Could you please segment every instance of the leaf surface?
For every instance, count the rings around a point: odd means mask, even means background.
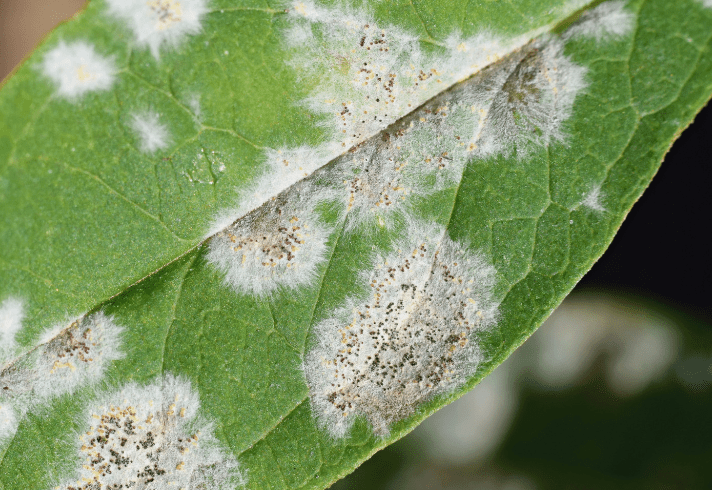
[[[156,438],[162,474],[129,478],[157,479],[191,471],[193,488],[325,488],[379,449],[403,436],[429,414],[469,390],[530,335],[605,250],[625,216],[650,181],[672,141],[688,125],[712,93],[712,11],[699,1],[637,0],[591,4],[561,1],[380,3],[366,6],[185,1],[179,26],[189,26],[190,8],[204,6],[198,27],[174,38],[138,37],[114,2],[92,2],[83,14],[56,30],[0,91],[0,244],[0,318],[4,389],[0,397],[0,485],[7,489],[81,488],[90,444],[99,455],[114,442],[82,438],[94,429],[90,417],[129,398],[136,412],[156,410],[164,439]],[[108,87],[87,51],[75,66],[71,52],[61,59],[74,86],[53,79],[52,51],[89,42],[95,54],[112,66]],[[368,371],[335,371],[323,362],[332,358],[366,366]],[[191,453],[165,441],[198,435]],[[336,373],[353,375],[332,393],[325,378]],[[367,347],[383,353],[383,366],[365,359]],[[126,468],[143,458],[140,438]],[[227,475],[214,470],[236,462],[240,468]],[[172,16],[176,1],[155,3]],[[412,340],[411,335],[435,336],[430,344]],[[359,333],[359,325],[375,327],[374,335]]]

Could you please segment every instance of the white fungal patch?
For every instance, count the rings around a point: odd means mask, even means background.
[[[386,129],[379,137],[373,138],[353,149],[338,160],[334,165],[314,176],[319,186],[315,199],[340,201],[348,218],[345,231],[351,231],[364,225],[392,227],[396,223],[408,219],[414,198],[421,198],[443,189],[457,185],[474,147],[473,138],[480,123],[479,113],[473,114],[469,106],[457,102],[457,94],[451,93],[444,97],[440,97],[430,102],[420,110]]]
[[[578,93],[587,86],[585,79],[586,69],[572,62],[563,52],[563,43],[556,38],[548,38],[533,43],[497,64],[483,71],[481,81],[473,86],[469,94],[463,96],[464,101],[471,101],[473,111],[480,111],[484,114],[482,126],[476,137],[478,155],[485,156],[500,153],[508,155],[515,150],[518,157],[524,157],[536,148],[565,139],[563,124],[571,115],[575,99]]]
[[[145,112],[147,113],[133,114],[131,122],[131,126],[135,134],[139,141],[139,147],[142,152],[147,153],[153,153],[158,150],[167,148],[171,141],[170,133],[166,125],[160,123],[158,114],[154,112]]]
[[[708,8],[712,8],[712,0],[702,0],[702,2],[703,6]]]
[[[11,297],[4,300],[0,305],[0,361],[5,359],[15,351],[17,345],[15,338],[17,332],[21,329],[24,316],[24,306],[22,301],[16,298]],[[3,423],[0,420],[0,425]]]
[[[338,155],[340,151],[333,145],[326,144],[315,147],[304,146],[295,148],[269,149],[265,150],[264,164],[265,168],[263,172],[249,188],[245,190],[237,209],[226,211],[215,220],[208,233],[211,236],[233,223],[239,218],[256,209],[296,183],[310,175],[316,170]]]
[[[188,101],[188,106],[197,120],[200,121],[202,120],[202,110],[200,102],[200,95],[196,94],[192,94]]]
[[[154,57],[158,60],[160,50],[164,45],[175,47],[189,35],[193,35],[201,32],[201,20],[208,10],[208,0],[108,0],[110,15],[114,15],[126,22],[134,34],[138,44],[149,48]]]
[[[389,227],[408,215],[412,197],[421,198],[451,186],[456,186],[468,161],[498,153],[527,155],[534,149],[565,138],[562,126],[570,115],[576,95],[585,85],[585,68],[576,65],[563,54],[563,44],[554,37],[524,44],[532,33],[504,43],[485,35],[466,40],[451,36],[440,54],[424,54],[416,37],[391,27],[381,28],[363,15],[315,7],[312,3],[296,3],[290,11],[292,24],[285,38],[294,49],[291,63],[307,81],[317,86],[304,103],[316,112],[327,115],[325,125],[333,130],[329,141],[318,146],[266,151],[266,170],[243,195],[236,211],[224,211],[214,222],[207,236],[212,236],[290,186],[323,168],[315,185],[314,201],[340,201],[349,217],[346,232],[365,224]],[[328,162],[338,159],[334,166],[325,167]]]
[[[453,35],[439,53],[431,54],[423,51],[419,40],[416,36],[392,26],[379,26],[367,15],[344,10],[318,7],[308,1],[298,1],[289,9],[292,26],[287,32],[285,43],[293,49],[290,63],[308,83],[317,86],[304,102],[312,111],[326,115],[323,124],[332,131],[334,141],[339,143],[342,149],[347,149],[367,139],[448,87],[478,71],[525,44],[535,32],[505,42],[485,34],[465,40]]]
[[[39,347],[5,367],[0,374],[0,406],[5,401],[11,402],[23,413],[37,405],[44,403],[54,397],[73,392],[81,386],[100,381],[111,362],[123,357],[120,345],[122,328],[114,323],[112,318],[99,312],[74,321],[69,327],[61,329],[51,329],[52,337],[40,343]]]
[[[0,444],[2,444],[10,437],[16,433],[19,422],[16,413],[11,404],[4,402],[0,402]]]
[[[46,53],[41,66],[42,72],[55,83],[58,95],[70,100],[74,100],[88,92],[109,90],[114,83],[116,70],[113,60],[97,54],[93,46],[86,41],[78,41],[67,43],[61,41],[55,48]]]
[[[313,410],[323,426],[335,437],[342,437],[347,433],[356,416],[365,416],[379,435],[386,435],[392,423],[410,415],[424,401],[463,384],[476,370],[481,357],[476,334],[493,325],[497,315],[497,305],[490,297],[496,271],[481,258],[447,236],[442,228],[411,223],[407,228],[407,235],[391,254],[376,260],[372,270],[362,274],[366,291],[362,298],[352,297],[328,319],[314,327],[318,343],[306,356],[304,368],[310,390]]]
[[[594,8],[583,13],[576,23],[573,24],[564,34],[564,39],[590,38],[599,42],[610,39],[620,38],[629,34],[633,30],[635,22],[635,18],[634,14],[626,9],[626,2],[619,0],[612,0],[603,3]]]
[[[296,185],[289,193],[277,197],[214,236],[210,243],[208,260],[225,275],[225,281],[240,294],[269,295],[281,288],[296,288],[309,285],[315,279],[318,265],[324,260],[327,248],[326,244],[330,231],[320,220],[309,200],[310,193],[305,185]]]
[[[75,476],[56,488],[62,490],[172,489],[191,489],[232,490],[245,484],[236,460],[213,435],[213,426],[199,414],[200,404],[199,397],[187,380],[168,375],[147,385],[128,384],[118,391],[107,395],[89,405],[81,422],[84,427],[78,436],[77,450],[80,461]]]
[[[348,215],[345,230],[363,229],[362,225],[391,227],[397,222],[409,219],[414,201],[446,188],[457,186],[469,161],[499,153],[509,154],[515,152],[520,159],[535,149],[564,138],[563,123],[570,115],[576,95],[584,85],[585,70],[570,62],[561,52],[562,44],[554,38],[534,43],[432,99],[415,111],[389,126],[378,135],[358,145],[315,174],[317,193],[315,199],[340,201]]]
[[[35,367],[37,377],[33,384],[33,390],[38,397],[47,398],[73,392],[80,386],[100,381],[111,362],[123,358],[120,335],[123,329],[114,323],[112,318],[99,312],[75,321],[59,335],[43,345],[41,354],[38,358]]]
[[[601,190],[601,185],[596,185],[587,193],[581,203],[581,205],[587,208],[592,210],[601,212],[606,210],[602,202],[605,197]]]

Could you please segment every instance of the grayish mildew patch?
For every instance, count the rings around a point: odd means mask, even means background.
[[[510,40],[502,40],[485,33],[465,40],[453,34],[435,54],[423,50],[418,37],[393,26],[378,26],[368,12],[355,12],[340,8],[319,7],[309,1],[297,0],[289,10],[292,24],[286,35],[285,43],[293,53],[289,63],[294,67],[305,82],[315,87],[304,103],[313,111],[324,115],[323,125],[330,131],[332,142],[337,142],[343,151],[369,138],[447,88],[473,74],[527,43],[537,33],[529,33]]]
[[[108,14],[120,19],[127,24],[133,32],[138,45],[148,47],[155,58],[159,58],[160,49],[164,46],[175,47],[181,43],[187,36],[196,34],[201,31],[201,20],[208,10],[208,0],[108,0]]]
[[[104,57],[96,53],[94,46],[85,41],[76,41],[68,44],[61,40],[56,47],[46,53],[41,65],[41,71],[55,83],[58,95],[73,102],[86,93],[96,91],[104,91],[110,89],[114,83],[116,70],[113,59]]]
[[[245,484],[236,459],[214,436],[212,425],[201,416],[199,397],[187,380],[167,375],[147,385],[130,384],[89,404],[80,422],[82,430],[77,439],[78,464],[75,475],[56,488],[60,490],[121,490],[125,489],[188,490],[232,490]]]
[[[621,0],[612,0],[603,3],[594,8],[583,13],[576,23],[573,24],[563,35],[564,39],[589,38],[593,39],[599,42],[611,39],[621,38],[632,32],[635,22],[635,15],[626,9],[626,2]]]
[[[24,305],[22,301],[16,298],[11,297],[4,300],[0,305],[0,362],[5,362],[7,358],[13,355],[17,347],[15,337],[17,333],[22,327],[22,322],[24,318]],[[7,400],[0,398],[0,445],[10,436],[15,433],[18,423],[17,416],[11,403]]]
[[[408,416],[424,401],[462,385],[475,373],[481,356],[476,337],[479,332],[494,325],[498,306],[490,297],[496,271],[484,259],[448,237],[442,227],[410,223],[405,237],[391,253],[374,261],[373,269],[361,274],[365,291],[362,296],[349,298],[332,316],[314,327],[318,344],[305,356],[304,369],[310,390],[313,410],[320,423],[335,437],[344,437],[357,416],[365,416],[379,435],[387,434],[392,423]]]
[[[217,233],[210,242],[207,259],[225,274],[225,281],[239,293],[244,294],[269,295],[281,288],[293,289],[309,285],[315,279],[318,265],[324,260],[327,248],[326,244],[331,230],[322,222],[309,199],[311,194],[308,182],[302,182],[292,187],[290,191],[273,199],[234,224]]]
[[[40,408],[54,397],[72,393],[83,385],[95,383],[102,379],[110,363],[123,357],[120,339],[122,328],[114,323],[112,318],[99,312],[73,321],[69,327],[58,327],[47,332],[40,341],[38,347],[26,354],[4,365],[0,371],[0,419],[5,418],[6,422],[0,421],[0,440],[2,440],[3,427],[9,428],[12,422],[16,425],[10,429],[13,433],[19,420],[30,410]]]
[[[324,179],[330,189],[318,197],[344,201],[352,217],[346,227],[349,232],[364,221],[388,227],[407,206],[407,194],[428,194],[457,182],[468,159],[516,150],[518,156],[525,156],[535,147],[564,139],[562,124],[569,117],[576,94],[585,86],[585,69],[572,63],[563,53],[563,43],[554,37],[527,44],[533,32],[505,42],[485,33],[465,40],[453,35],[437,53],[423,52],[419,39],[395,27],[378,27],[367,14],[317,7],[308,2],[296,2],[290,10],[290,26],[284,38],[292,53],[289,63],[296,68],[302,81],[315,87],[304,102],[312,111],[325,115],[321,122],[328,129],[329,141],[315,146],[265,151],[266,169],[256,183],[244,192],[237,209],[222,212],[206,236],[213,235],[293,184],[325,166],[330,161],[339,157],[340,167]],[[448,118],[431,115],[438,107],[421,110],[417,118],[409,117],[410,127],[388,128],[438,94]],[[469,90],[454,90],[446,97],[443,92],[474,73],[479,74],[465,83]],[[401,140],[389,146],[376,142],[380,131],[386,137],[398,136]],[[445,172],[432,171],[429,165],[436,161],[448,168]]]

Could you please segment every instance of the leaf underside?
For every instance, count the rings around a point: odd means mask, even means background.
[[[632,0],[624,3],[632,23],[628,31],[600,39],[575,32],[577,18],[594,6],[562,1],[473,2],[402,2],[373,5],[370,14],[380,26],[393,26],[416,37],[426,55],[437,58],[455,32],[465,39],[485,31],[521,41],[459,82],[449,84],[390,121],[326,158],[303,179],[279,194],[285,208],[307,195],[324,196],[341,181],[331,177],[364,151],[366,161],[391,151],[438,115],[438,107],[463,107],[469,96],[509,65],[508,75],[495,91],[515,107],[513,122],[531,132],[527,139],[490,152],[474,150],[452,179],[439,186],[437,171],[427,175],[412,204],[392,219],[356,226],[356,211],[339,207],[337,198],[311,200],[325,234],[321,258],[298,288],[283,283],[268,292],[250,291],[250,282],[226,283],[225,270],[214,264],[212,244],[226,231],[210,228],[224,209],[236,209],[238,223],[258,223],[275,213],[273,200],[243,217],[242,203],[264,171],[265,155],[277,148],[316,147],[332,139],[328,117],[304,101],[319,90],[317,77],[298,65],[300,47],[285,45],[285,33],[294,25],[294,7],[212,0],[199,29],[157,57],[98,1],[91,2],[85,12],[55,31],[1,88],[0,117],[0,303],[11,297],[24,302],[24,320],[0,376],[9,387],[15,374],[48,351],[39,340],[50,327],[71,325],[69,318],[99,312],[121,327],[121,355],[109,359],[101,378],[34,402],[22,411],[15,432],[0,441],[0,489],[47,489],[66,481],[79,464],[75,440],[85,429],[81,418],[93,399],[132,383],[149,386],[169,374],[187,379],[199,397],[201,417],[211,421],[215,439],[238,461],[248,488],[325,488],[380,449],[405,435],[429,414],[467,392],[532,334],[608,246],[625,216],[649,183],[672,142],[691,121],[712,94],[712,11],[700,1]],[[477,343],[479,364],[449,388],[430,393],[379,432],[366,411],[359,412],[344,435],[336,434],[314,409],[303,367],[320,341],[320,328],[354,297],[363,298],[363,277],[401,244],[415,217],[440,229],[450,239],[477,253],[495,272],[487,296],[497,310],[496,319],[469,340]],[[521,81],[541,66],[531,61],[553,45],[562,45],[562,56],[585,72],[585,87],[579,88],[559,134],[547,139],[537,115],[521,108],[540,89]],[[118,68],[111,88],[72,98],[58,96],[56,87],[42,72],[41,61],[58,43],[89,39]],[[136,114],[155,113],[170,127],[169,143],[156,140],[153,152],[136,136]],[[84,330],[76,326],[56,331],[55,338]],[[342,60],[331,63],[337,80]],[[200,111],[190,102],[199,94]],[[0,404],[16,403],[8,394]]]

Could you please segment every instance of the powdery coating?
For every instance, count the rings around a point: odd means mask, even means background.
[[[82,423],[85,427],[78,437],[77,450],[81,461],[74,478],[57,487],[62,490],[180,489],[201,490],[230,490],[245,484],[234,457],[226,451],[214,436],[212,426],[199,415],[200,400],[187,380],[168,375],[145,386],[129,384],[119,391],[112,393],[89,405]]]
[[[249,188],[245,190],[236,209],[226,210],[215,219],[207,235],[208,237],[222,230],[233,223],[239,218],[258,208],[263,204],[277,195],[311,174],[340,153],[339,148],[332,144],[325,144],[315,147],[304,146],[290,149],[266,149],[264,160],[265,168],[263,172]]]
[[[712,0],[702,0],[702,2],[703,6],[708,8],[712,8]]]
[[[348,152],[332,166],[316,174],[316,180],[319,184],[316,199],[341,201],[344,210],[348,215],[345,230],[350,232],[364,224],[392,227],[395,223],[407,220],[411,210],[412,198],[421,198],[448,187],[454,186],[460,181],[463,170],[475,147],[473,138],[481,121],[479,112],[473,113],[470,107],[457,102],[457,95],[450,94],[433,101],[412,116],[387,128],[380,138],[373,138]]]
[[[452,84],[467,77],[526,43],[530,36],[524,36],[504,42],[486,34],[467,39],[452,36],[440,53],[432,55],[422,51],[418,37],[392,26],[377,26],[368,14],[357,13],[341,8],[332,9],[317,7],[309,1],[296,1],[289,10],[292,26],[287,32],[285,43],[292,48],[291,64],[308,84],[317,86],[304,103],[313,111],[327,116],[323,123],[333,134],[333,141],[338,142],[345,150],[372,136]]]
[[[476,138],[479,156],[486,156],[498,153],[509,154],[516,148],[517,156],[524,157],[537,147],[545,146],[554,141],[562,141],[566,138],[561,125],[571,116],[576,95],[587,86],[585,79],[587,69],[575,64],[563,53],[563,43],[554,37],[532,43],[524,49],[483,71],[480,81],[472,87],[471,91],[463,96],[463,102],[472,104],[473,111],[483,111],[484,123]]]
[[[391,227],[397,222],[409,219],[414,201],[446,188],[457,186],[468,161],[498,153],[509,154],[516,150],[517,157],[524,157],[535,149],[565,137],[561,125],[570,115],[577,92],[584,86],[584,69],[573,64],[561,52],[561,42],[550,39],[534,43],[434,98],[374,137],[354,147],[330,165],[316,172],[317,199],[340,201],[348,217],[345,230],[350,231],[364,224]]]
[[[158,60],[160,48],[164,45],[175,47],[187,36],[196,34],[201,31],[201,21],[207,10],[208,0],[108,0],[110,15],[114,15],[127,22],[134,34],[138,44],[149,47],[154,57]]]
[[[607,210],[602,203],[603,198],[605,197],[601,190],[601,185],[596,185],[586,194],[581,204],[583,206],[592,210],[601,212]]]
[[[476,370],[481,357],[476,338],[478,332],[494,324],[498,307],[490,297],[495,271],[482,259],[448,237],[442,228],[411,223],[406,237],[394,252],[376,260],[372,271],[363,273],[364,285],[369,292],[362,298],[350,298],[329,318],[316,326],[315,333],[320,343],[306,355],[304,368],[310,391],[313,409],[322,425],[335,437],[342,437],[347,433],[356,416],[365,416],[379,435],[387,434],[392,423],[410,415],[424,401],[463,384]]]
[[[326,244],[330,231],[320,220],[309,200],[309,192],[305,184],[294,186],[290,192],[279,196],[214,236],[210,243],[207,259],[225,275],[225,281],[239,293],[244,294],[269,295],[281,288],[296,288],[309,285],[315,279],[318,265],[324,260],[327,248]]]
[[[4,300],[0,305],[0,360],[3,360],[15,350],[16,346],[15,336],[22,326],[22,322],[24,318],[24,306],[22,301],[16,298],[11,297]],[[0,425],[3,423],[0,420]]]
[[[76,41],[68,44],[62,41],[53,49],[46,54],[41,65],[42,72],[54,82],[57,87],[57,93],[67,99],[74,100],[88,92],[108,90],[113,85],[116,70],[113,59],[103,57],[96,53],[92,45],[84,41]]]
[[[3,444],[7,439],[15,434],[19,423],[17,419],[17,415],[11,404],[3,401],[0,405],[0,444]]]
[[[635,18],[634,14],[625,8],[626,2],[623,1],[613,0],[601,4],[594,8],[583,13],[577,22],[572,25],[564,34],[564,39],[581,38],[592,38],[599,42],[611,38],[619,38],[627,35],[633,30],[635,22]]]
[[[76,389],[83,385],[100,381],[111,362],[123,357],[121,350],[121,337],[122,328],[114,323],[112,318],[100,312],[82,318],[74,322],[68,328],[51,330],[54,335],[28,354],[17,359],[0,371],[0,404],[7,400],[12,402],[16,408],[24,412],[56,396],[73,393]]]
[[[158,114],[154,112],[146,112],[148,113],[136,114],[132,116],[131,126],[140,142],[140,150],[145,153],[153,153],[158,150],[167,148],[171,140],[169,131],[166,125],[160,123]]]

